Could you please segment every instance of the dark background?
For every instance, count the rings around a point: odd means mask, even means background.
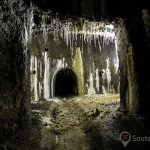
[[[127,16],[132,17],[138,15],[138,13],[141,11],[138,11],[144,8],[150,8],[149,0],[90,0],[92,1],[86,0],[55,0],[53,1],[49,0],[25,0],[25,1],[29,6],[30,2],[31,1],[35,4],[35,5],[44,10],[48,10],[48,9],[53,11],[56,12],[63,14],[79,16],[83,16],[87,15],[87,16],[91,17],[91,16],[97,19],[108,16],[111,17],[115,17],[113,16],[123,17]]]

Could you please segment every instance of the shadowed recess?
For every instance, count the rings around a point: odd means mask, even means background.
[[[65,69],[63,69],[59,71],[56,75],[54,89],[55,87],[55,96],[60,97],[69,97],[78,95],[77,80],[76,76],[72,70],[67,68]]]

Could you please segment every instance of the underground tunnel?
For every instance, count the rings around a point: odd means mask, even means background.
[[[149,105],[150,107],[150,75],[147,71],[147,64],[149,64],[150,48],[150,13],[149,2],[145,0],[141,1],[130,0],[122,1],[117,0],[113,1],[109,0],[66,0],[51,2],[47,0],[39,0],[38,2],[34,0],[1,0],[0,3],[0,150],[7,150],[78,150],[120,150],[124,149],[149,150],[150,112]],[[125,140],[122,135],[127,135]]]
[[[77,80],[76,76],[72,70],[67,68],[65,69],[63,69],[57,72],[55,76],[54,87],[55,91],[54,94],[55,92],[54,96],[59,97],[69,97],[76,96],[78,95]]]

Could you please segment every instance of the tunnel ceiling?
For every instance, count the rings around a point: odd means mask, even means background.
[[[39,7],[40,9],[45,10],[49,10],[60,13],[61,14],[80,16],[86,16],[86,13],[89,17],[91,16],[95,18],[108,17],[115,17],[113,16],[120,17],[134,17],[138,15],[138,13],[141,13],[141,9],[146,8],[150,8],[150,6],[148,0],[142,0],[144,1],[136,0],[122,0],[124,1],[116,0],[92,0],[94,1],[88,0],[56,0],[52,1],[48,0],[24,0],[29,6],[30,2],[30,1],[35,5]]]
[[[40,9],[45,10],[49,10],[63,14],[70,15],[75,15],[79,16],[80,14],[80,9],[81,11],[80,4],[80,0],[56,0],[52,1],[48,0],[23,0],[29,5],[30,2],[28,1],[30,1],[35,5],[39,7]]]

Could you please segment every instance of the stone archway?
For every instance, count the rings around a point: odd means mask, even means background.
[[[56,73],[53,80],[53,97],[69,97],[78,95],[78,91],[77,78],[75,74],[71,69],[68,68],[64,68],[60,70],[56,72]]]

